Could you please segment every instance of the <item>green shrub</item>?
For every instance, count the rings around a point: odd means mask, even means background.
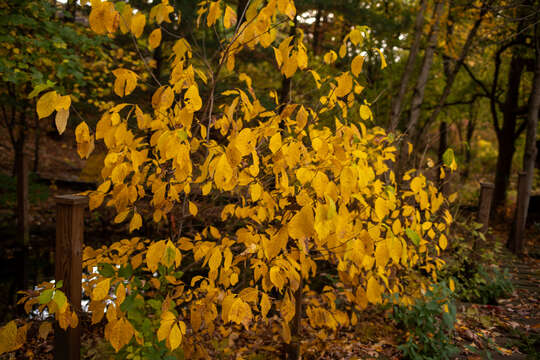
[[[456,308],[452,300],[452,293],[444,281],[435,285],[425,293],[424,297],[420,299],[412,306],[408,307],[400,305],[394,305],[393,308],[392,318],[406,331],[404,342],[400,344],[398,348],[402,351],[404,357],[408,359],[418,360],[439,359],[449,359],[457,353],[458,349],[453,342],[453,331],[456,318]]]
[[[496,305],[497,299],[507,297],[513,292],[513,288],[508,270],[501,270],[491,264],[496,263],[496,254],[501,250],[502,244],[498,242],[487,244],[484,234],[479,231],[481,225],[476,223],[458,223],[457,227],[466,237],[456,235],[449,251],[450,257],[446,259],[446,266],[437,274],[441,280],[454,280],[456,284],[455,293],[456,298],[462,301],[483,304]]]

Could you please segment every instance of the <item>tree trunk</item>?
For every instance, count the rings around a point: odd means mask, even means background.
[[[434,18],[434,22],[431,30],[420,73],[418,77],[411,103],[411,112],[407,126],[406,131],[410,138],[414,138],[417,131],[416,126],[417,126],[421,111],[421,106],[423,102],[425,90],[433,61],[433,57],[438,36],[440,18],[444,7],[444,1],[439,1],[436,5],[433,16]]]
[[[420,8],[417,14],[414,29],[414,39],[400,82],[400,86],[398,94],[393,99],[391,107],[389,132],[393,132],[397,129],[402,109],[402,104],[405,97],[406,91],[415,67],[416,58],[419,52],[424,21],[424,14],[427,4],[427,0],[420,0]]]
[[[39,169],[39,163],[40,139],[41,133],[40,122],[36,114],[35,119],[35,132],[34,137],[35,135],[34,153],[33,172],[37,173]]]
[[[286,344],[286,360],[296,360],[300,359],[301,355],[300,341],[301,323],[303,308],[302,304],[303,300],[303,282],[301,277],[299,287],[294,294],[295,300],[295,314],[292,320],[291,325],[291,340],[290,344]]]
[[[28,281],[28,264],[27,253],[29,242],[29,211],[28,188],[28,176],[27,159],[24,153],[24,146],[25,142],[24,135],[21,130],[20,135],[16,143],[15,152],[15,163],[17,179],[17,246],[16,244],[17,274],[16,285],[14,289],[16,291],[26,289]],[[17,294],[10,294],[15,298]],[[22,309],[19,308],[18,311],[23,313]]]
[[[441,121],[439,129],[439,147],[438,152],[439,166],[438,185],[442,192],[445,197],[449,195],[449,187],[450,183],[448,178],[441,178],[442,169],[444,165],[443,156],[446,151],[448,147],[447,138],[448,127],[446,121]],[[446,175],[450,177],[450,174]]]
[[[465,138],[465,162],[464,166],[463,179],[465,180],[469,178],[470,171],[471,157],[472,159],[471,141],[474,133],[476,122],[476,113],[474,110],[474,102],[470,105],[469,116]]]
[[[517,253],[522,253],[524,248],[524,235],[528,212],[529,203],[535,169],[535,163],[537,151],[536,144],[536,138],[538,122],[538,115],[540,108],[540,34],[538,34],[538,23],[535,26],[535,63],[533,87],[528,103],[527,126],[526,140],[523,163],[523,169],[525,173],[524,184],[520,190],[521,194],[518,193],[518,201],[516,206],[514,224],[514,232],[509,239],[509,247]]]
[[[494,184],[495,186],[492,204],[492,216],[498,208],[504,205],[506,198],[506,194],[512,167],[512,160],[515,150],[516,127],[520,85],[522,75],[524,67],[524,63],[517,53],[521,50],[514,48],[508,77],[508,85],[505,102],[503,106],[503,124],[501,130],[497,135],[498,145],[498,154]]]
[[[312,46],[314,55],[316,55],[320,54],[320,49],[319,49],[321,33],[320,28],[321,28],[321,24],[323,17],[323,13],[322,6],[319,4],[316,15],[316,20],[314,24],[313,35],[313,39]]]
[[[416,137],[417,129],[416,129],[421,112],[421,106],[423,102],[425,90],[433,61],[433,57],[438,36],[439,24],[440,19],[444,6],[444,1],[438,1],[435,7],[433,15],[433,22],[424,56],[420,73],[418,76],[411,102],[411,109],[409,118],[405,132],[405,137],[402,142],[398,166],[398,178],[403,171],[403,170],[408,154],[407,139],[413,139]]]
[[[442,109],[449,95],[457,75],[463,63],[467,56],[477,32],[488,10],[488,1],[483,3],[478,18],[469,32],[465,43],[462,48],[460,56],[453,67],[447,78],[445,87],[436,107],[429,118],[427,124],[433,124],[436,120]],[[425,130],[429,126],[424,126]]]

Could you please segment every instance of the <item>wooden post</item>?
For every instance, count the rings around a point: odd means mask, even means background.
[[[492,198],[493,194],[494,186],[492,183],[480,183],[481,188],[478,208],[478,212],[477,219],[479,223],[483,225],[480,231],[485,234],[488,230],[490,214]]]
[[[63,281],[63,290],[77,315],[81,314],[82,280],[82,250],[84,227],[84,210],[87,205],[87,199],[85,196],[73,195],[61,195],[55,197],[57,210],[56,231],[55,276],[56,281]],[[55,328],[55,339],[54,344],[55,360],[80,360],[80,325],[75,328],[68,328],[65,332],[56,323]]]
[[[527,172],[520,172],[518,176],[518,191],[517,196],[516,209],[513,223],[509,238],[507,243],[507,247],[515,254],[519,254],[523,252],[524,238],[523,240],[525,226],[526,216],[526,208],[522,204],[526,201],[527,195]]]

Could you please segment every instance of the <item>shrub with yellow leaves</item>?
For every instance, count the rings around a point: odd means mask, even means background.
[[[397,149],[382,128],[365,125],[374,118],[367,101],[358,99],[363,88],[358,81],[364,59],[359,55],[352,60],[351,67],[335,76],[322,76],[309,66],[308,52],[300,34],[279,41],[275,24],[280,19],[294,19],[296,10],[292,0],[272,0],[267,2],[253,1],[243,14],[237,14],[223,1],[202,1],[198,7],[199,27],[221,24],[226,31],[214,67],[197,67],[190,44],[182,37],[173,44],[169,84],[161,85],[153,94],[149,111],[141,104],[120,103],[104,113],[93,134],[84,122],[76,130],[80,156],[89,156],[95,140],[102,140],[107,148],[100,187],[89,193],[91,210],[104,205],[116,209],[115,223],[129,222],[129,232],[137,231],[146,222],[164,223],[169,229],[169,239],[133,237],[99,249],[85,248],[83,258],[88,275],[83,289],[89,296],[93,324],[106,318],[105,337],[117,351],[128,351],[132,358],[157,358],[182,351],[187,358],[206,357],[205,341],[217,331],[223,335],[278,321],[279,328],[268,326],[298,355],[301,326],[329,332],[357,323],[357,314],[370,304],[382,303],[384,293],[400,293],[404,303],[410,303],[414,294],[402,281],[402,275],[410,269],[420,269],[436,278],[436,270],[444,263],[437,257],[447,244],[446,234],[452,219],[441,193],[420,171],[412,169],[397,180],[391,168]],[[277,68],[287,78],[299,72],[311,73],[320,96],[316,104],[280,103],[274,91],[271,96],[274,101],[264,106],[249,76],[240,73],[239,81],[247,86],[221,92],[218,104],[215,91],[222,72],[234,73],[236,56],[257,46],[273,47]],[[94,1],[89,25],[98,33],[130,32],[136,37],[142,36],[145,26],[154,27],[148,40],[153,49],[160,43],[159,23],[169,21],[174,8],[165,0],[152,8],[147,21],[144,14],[119,13],[111,2]],[[121,98],[135,89],[138,75],[126,69],[117,69],[114,91]],[[312,288],[322,268],[333,269],[337,279],[317,294]],[[366,29],[358,26],[343,40],[360,49]],[[197,220],[204,224],[200,231],[186,234],[183,223]],[[206,222],[208,204],[219,209],[220,217],[213,223]],[[324,62],[330,66],[345,50],[324,55]],[[381,67],[387,66],[380,51]]]

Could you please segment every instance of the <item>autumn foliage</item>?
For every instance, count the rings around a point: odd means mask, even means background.
[[[103,206],[115,208],[115,223],[127,223],[135,236],[145,223],[157,223],[167,229],[168,238],[133,237],[99,248],[86,247],[83,256],[85,271],[84,292],[89,298],[93,323],[105,322],[104,335],[116,351],[142,358],[159,358],[182,350],[187,358],[205,357],[204,342],[216,332],[273,331],[278,342],[297,345],[303,326],[319,332],[320,336],[357,323],[357,314],[369,305],[387,301],[384,294],[399,294],[402,302],[409,305],[427,284],[412,274],[420,270],[436,280],[436,270],[444,264],[438,257],[447,244],[446,232],[452,220],[444,197],[422,172],[411,168],[398,180],[393,171],[399,140],[373,124],[370,104],[362,98],[362,87],[357,79],[363,68],[363,39],[370,34],[365,27],[356,27],[346,36],[337,52],[331,51],[323,56],[325,71],[312,68],[302,33],[284,38],[277,37],[276,24],[293,18],[296,11],[292,0],[252,1],[246,11],[240,14],[221,1],[201,1],[198,8],[198,24],[202,27],[222,26],[228,36],[220,39],[220,49],[212,63],[197,57],[186,38],[176,39],[170,51],[169,82],[161,84],[146,103],[119,103],[103,113],[94,130],[83,121],[76,129],[79,156],[88,157],[94,148],[94,141],[102,141],[107,150],[100,187],[88,193],[91,210]],[[148,14],[99,0],[91,2],[90,27],[99,34],[125,33],[148,42],[150,49],[161,45],[161,23],[181,20],[166,0],[153,7]],[[309,76],[318,94],[314,103],[281,102],[276,91],[255,89],[251,78],[245,73],[235,74],[236,60],[256,47],[268,48],[275,58],[275,67],[284,77]],[[49,286],[41,292],[28,292],[23,301],[29,311],[35,305],[54,313],[63,328],[78,324],[59,287]],[[59,131],[64,130],[70,97],[48,91],[36,104],[40,118],[55,112]],[[115,69],[114,93],[121,99],[137,89],[139,75],[130,69]],[[242,86],[215,93],[224,73],[236,77]],[[333,66],[348,50],[355,53],[352,63],[339,69]],[[335,274],[333,281],[321,282],[321,272]],[[185,232],[186,223],[200,223],[196,231]],[[379,50],[381,67],[385,67],[384,55]],[[446,164],[454,169],[453,157]]]

